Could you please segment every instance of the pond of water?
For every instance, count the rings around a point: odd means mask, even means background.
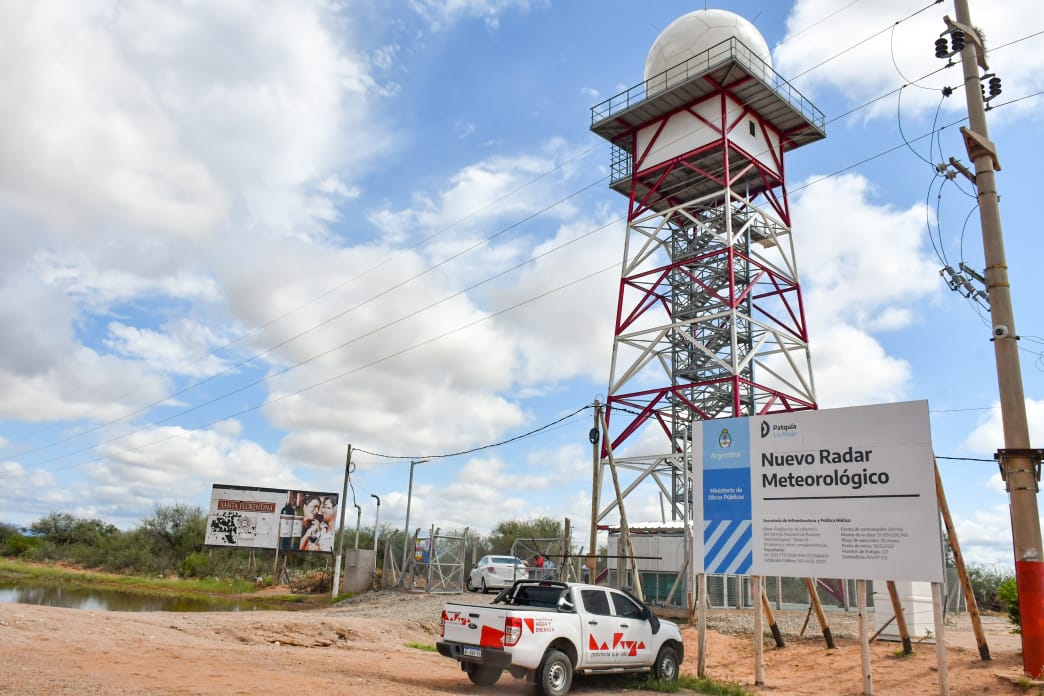
[[[42,584],[33,586],[6,584],[0,584],[0,602],[32,604],[100,611],[130,611],[134,612],[157,611],[175,611],[179,612],[202,611],[239,611],[252,609],[249,603],[230,600],[215,600],[143,594],[110,589],[89,588]]]

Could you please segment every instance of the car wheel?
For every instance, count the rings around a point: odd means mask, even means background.
[[[487,585],[484,577],[480,582],[480,587],[482,595],[487,593]]]
[[[467,591],[471,592],[475,592],[477,588],[473,585],[471,579],[470,575],[469,575],[466,581],[466,587]]]
[[[472,666],[468,672],[468,676],[471,682],[478,686],[492,686],[498,681],[502,673],[501,669],[488,665],[476,665]]]
[[[678,681],[679,673],[679,664],[677,651],[673,646],[665,645],[660,650],[653,666],[653,673],[654,677],[660,680],[670,682]]]
[[[572,663],[566,655],[560,651],[552,649],[547,652],[537,671],[536,679],[538,692],[543,696],[564,696],[570,690],[573,673]]]

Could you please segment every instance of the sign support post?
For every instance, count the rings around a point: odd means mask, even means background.
[[[866,581],[861,579],[856,581],[857,595],[858,626],[863,684],[863,696],[872,696],[873,691],[869,642],[869,623],[867,615],[867,602]]]
[[[948,696],[948,664],[945,643],[945,626],[943,608],[943,600],[942,583],[932,582],[931,587],[933,606],[933,614],[936,636],[936,651],[939,681],[939,690],[940,696]]]
[[[760,687],[764,686],[764,643],[763,606],[760,600],[762,592],[762,576],[751,576],[754,599],[754,640],[755,662],[755,686]]]

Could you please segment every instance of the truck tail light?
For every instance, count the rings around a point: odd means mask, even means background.
[[[517,617],[506,617],[505,622],[503,642],[504,646],[509,647],[517,644],[522,634],[522,620]]]
[[[440,637],[445,637],[445,623],[447,619],[447,615],[444,609],[440,617]]]

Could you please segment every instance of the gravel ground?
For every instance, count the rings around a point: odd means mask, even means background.
[[[428,594],[421,592],[407,592],[392,590],[384,590],[376,593],[369,592],[338,603],[332,611],[359,617],[392,619],[415,622],[426,627],[437,627],[442,607],[446,602],[473,604],[490,604],[497,594],[463,593]],[[753,633],[754,612],[750,610],[714,609],[708,612],[708,628],[730,635],[740,635]],[[781,610],[773,612],[776,622],[782,633],[787,636],[821,639],[821,632],[814,614],[809,616],[808,611]],[[858,618],[856,612],[829,611],[827,615],[832,635],[837,638],[853,638],[858,636]],[[664,611],[661,615],[681,623],[688,620]],[[766,619],[765,630],[769,631]]]

